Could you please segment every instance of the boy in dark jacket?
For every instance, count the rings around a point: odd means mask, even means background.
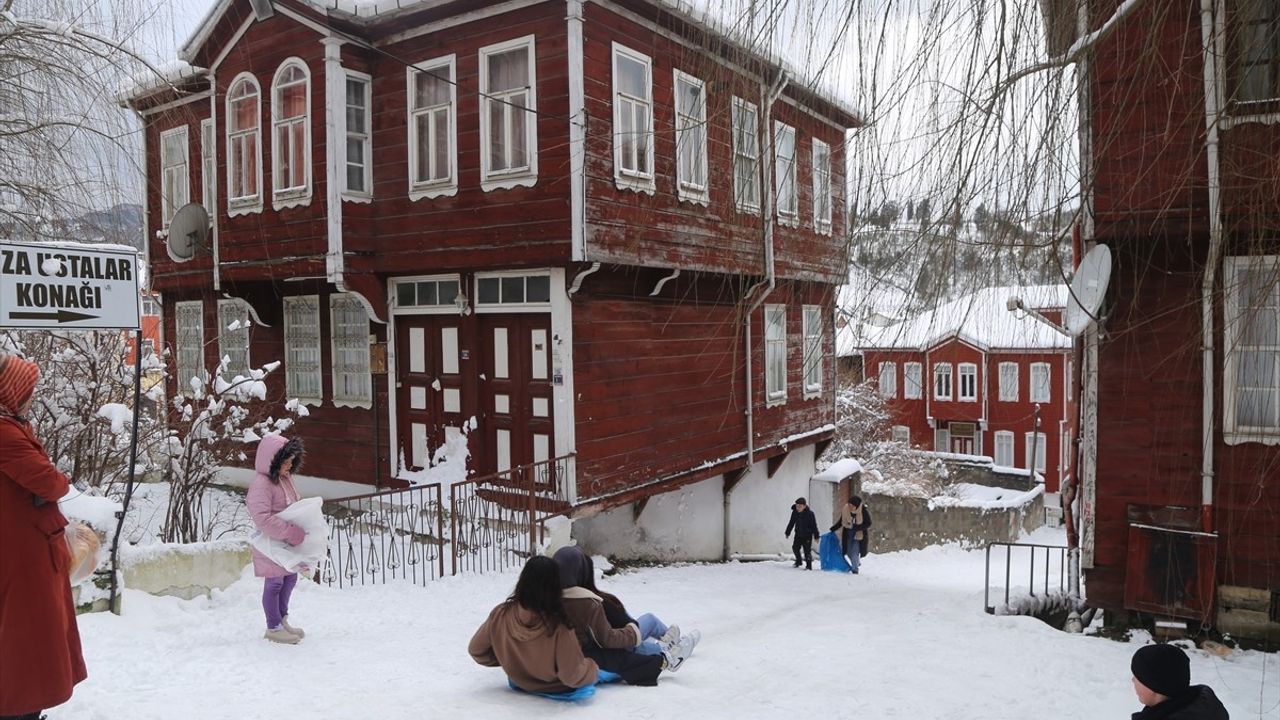
[[[794,529],[795,535],[792,547],[795,559],[794,567],[799,568],[801,564],[801,550],[803,549],[806,570],[812,570],[812,551],[811,544],[820,535],[813,510],[809,509],[805,497],[799,497],[791,508],[791,517],[783,536],[789,537]]]
[[[1134,688],[1139,701],[1145,708],[1131,715],[1133,720],[1229,720],[1229,714],[1210,688],[1203,685],[1190,685],[1189,659],[1183,650],[1175,645],[1157,644],[1143,646],[1135,652],[1131,664]]]

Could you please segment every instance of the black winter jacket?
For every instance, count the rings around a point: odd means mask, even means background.
[[[1169,699],[1158,705],[1147,707],[1140,711],[1132,714],[1132,720],[1229,720],[1229,714],[1209,686],[1198,685],[1190,687],[1184,694]]]
[[[811,508],[807,506],[804,511],[797,511],[794,503],[791,507],[791,517],[784,534],[789,537],[794,528],[798,540],[803,541],[810,539],[816,539],[820,534],[816,521],[816,517]]]

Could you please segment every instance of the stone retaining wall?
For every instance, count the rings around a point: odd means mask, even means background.
[[[983,547],[990,542],[1016,542],[1024,532],[1029,532],[1041,526],[1044,520],[1043,494],[1037,494],[1025,504],[1015,508],[995,509],[950,506],[933,508],[927,499],[868,494],[863,497],[872,514],[873,524],[869,549],[876,553],[918,549],[933,545],[956,542],[967,548]]]

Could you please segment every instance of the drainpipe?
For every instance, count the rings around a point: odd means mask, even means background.
[[[788,84],[787,72],[782,71],[770,89],[766,90],[762,84],[762,103],[758,115],[766,143],[760,143],[760,183],[764,279],[746,292],[746,299],[760,293],[748,304],[744,317],[745,357],[746,448],[747,472],[754,466],[754,445],[751,318],[754,311],[764,302],[776,285],[773,242],[774,236],[773,143],[771,107]],[[723,543],[725,560],[729,560],[731,531],[731,504],[732,488],[723,492]]]
[[[1213,532],[1214,464],[1214,292],[1224,233],[1222,211],[1219,122],[1222,103],[1218,59],[1223,37],[1215,28],[1215,0],[1200,0],[1205,106],[1207,176],[1210,222],[1210,245],[1201,288],[1202,332],[1202,470],[1201,524],[1204,532]]]

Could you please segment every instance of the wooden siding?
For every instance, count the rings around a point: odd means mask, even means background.
[[[586,170],[588,260],[654,267],[677,267],[737,274],[762,274],[762,218],[735,210],[731,110],[734,95],[761,106],[761,81],[717,62],[708,51],[691,48],[601,6],[587,4],[584,34],[586,108],[588,117]],[[844,130],[806,113],[781,100],[774,105],[773,118],[796,128],[797,184],[799,195],[798,226],[775,225],[776,269],[779,277],[839,282],[843,279],[845,211],[842,192],[845,174]],[[614,42],[651,58],[655,189],[652,194],[618,187],[615,182],[612,55]],[[709,206],[679,199],[676,183],[676,147],[674,127],[674,71],[678,69],[707,83],[707,110]],[[826,236],[813,231],[812,147],[815,136],[831,147],[833,232]],[[771,161],[762,142],[761,159]]]
[[[695,469],[702,463],[746,454],[746,435],[743,366],[744,337],[738,306],[740,288],[716,277],[682,278],[665,286],[662,301],[651,301],[647,295],[659,273],[602,273],[590,277],[574,305],[579,491],[583,497],[605,494]],[[790,436],[811,431],[834,421],[830,383],[832,342],[827,328],[824,390],[818,398],[802,400],[801,304],[820,304],[829,318],[833,300],[827,287],[797,283],[776,289],[767,302],[787,303],[788,395],[786,405],[765,408],[762,310],[753,313],[753,380],[755,447],[763,449]]]

